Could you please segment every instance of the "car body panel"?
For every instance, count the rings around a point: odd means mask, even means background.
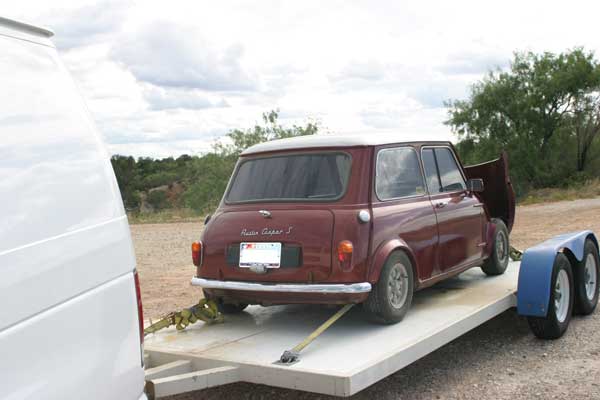
[[[483,192],[478,194],[484,204],[485,204],[487,211],[492,218],[499,218],[503,220],[510,232],[514,223],[515,211],[515,196],[514,192],[508,171],[508,158],[506,152],[502,152],[498,159],[477,165],[467,166],[463,168],[468,179],[479,178],[483,180],[485,188]]]
[[[367,282],[374,284],[378,281],[381,269],[391,252],[401,250],[406,252],[414,263],[416,284],[419,289],[483,263],[492,249],[486,244],[493,236],[494,227],[479,195],[465,190],[434,195],[428,193],[381,201],[376,194],[374,174],[378,151],[394,147],[412,147],[418,155],[423,146],[447,147],[455,154],[454,148],[447,142],[411,142],[385,143],[348,139],[349,146],[335,141],[334,137],[322,138],[323,147],[319,138],[284,140],[279,148],[276,142],[257,146],[243,153],[240,161],[255,157],[325,151],[346,152],[352,156],[351,174],[346,194],[335,202],[308,202],[228,204],[224,199],[202,234],[201,239],[204,243],[204,262],[196,271],[199,278],[249,282],[266,284],[273,283],[352,283]],[[300,244],[303,235],[312,243],[321,237],[321,253],[332,260],[330,274],[318,280],[308,273],[312,268],[310,264],[296,268],[293,275],[275,271],[259,274],[233,267],[236,271],[225,276],[222,272],[225,251],[216,236],[239,237],[242,227],[262,219],[257,211],[262,209],[270,211],[274,217],[281,210],[296,210],[292,217],[277,221],[279,225],[288,226],[287,222],[305,218],[308,222],[295,238]],[[245,290],[208,289],[210,294],[232,301],[266,304],[295,303],[322,303],[359,302],[364,300],[366,294],[330,294],[317,297],[313,294],[252,292],[249,288]],[[336,249],[341,240],[349,240],[353,243],[352,267],[343,269],[336,259]],[[369,222],[361,223],[357,217],[362,209],[370,215]],[[444,201],[444,207],[436,210],[434,203]],[[321,214],[326,211],[332,213],[333,221]],[[226,221],[228,226],[216,228],[217,224]],[[304,149],[300,143],[311,142]],[[323,225],[333,223],[327,230]],[[465,172],[460,171],[466,181]]]

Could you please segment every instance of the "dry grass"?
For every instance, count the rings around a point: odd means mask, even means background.
[[[517,203],[520,205],[527,205],[541,203],[547,203],[560,201],[582,199],[600,197],[600,178],[596,178],[572,186],[567,188],[554,188],[536,189],[531,191]]]
[[[203,222],[205,218],[205,214],[200,214],[188,208],[184,208],[180,209],[169,209],[156,212],[142,212],[128,213],[129,224],[144,224],[167,223],[190,222]]]
[[[525,197],[518,200],[518,205],[528,205],[542,203],[550,203],[560,201],[593,198],[600,197],[600,178],[594,178],[583,183],[575,184],[567,188],[550,188],[530,190]],[[146,212],[128,213],[129,221],[132,224],[178,223],[181,222],[203,222],[207,213],[199,213],[188,208],[180,209],[169,209],[156,212]]]

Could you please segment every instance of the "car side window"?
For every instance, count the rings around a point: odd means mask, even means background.
[[[403,197],[422,195],[425,193],[423,179],[416,151],[411,147],[400,147],[380,150],[377,157],[376,170],[376,192],[379,199],[386,200]]]
[[[435,148],[435,155],[437,162],[442,191],[447,192],[466,190],[466,186],[465,182],[455,158],[450,149],[446,148]]]
[[[422,152],[422,156],[424,168],[425,175],[428,189],[430,194],[436,194],[441,192],[441,186],[437,169],[436,162],[434,156],[434,152],[432,148],[425,148]]]

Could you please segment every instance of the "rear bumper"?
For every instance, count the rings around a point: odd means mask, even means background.
[[[371,284],[366,282],[347,284],[281,284],[231,281],[223,281],[193,277],[191,283],[194,286],[199,286],[205,289],[226,290],[274,293],[290,293],[313,294],[363,294],[371,292]]]

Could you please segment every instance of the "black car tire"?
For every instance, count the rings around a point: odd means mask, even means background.
[[[208,300],[214,301],[217,305],[218,311],[224,314],[237,314],[242,312],[249,305],[244,303],[232,303],[224,302],[223,298],[215,297],[210,295],[205,291],[203,291],[204,297]]]
[[[600,264],[599,260],[598,249],[593,241],[589,238],[585,240],[583,257],[582,261],[577,263],[574,269],[575,301],[574,307],[577,314],[584,315],[589,315],[594,311],[598,303],[599,291],[598,279],[600,276]],[[586,267],[595,269],[595,277],[592,271],[586,271]],[[594,285],[593,289],[587,288],[587,283]],[[590,293],[593,296],[590,298]]]
[[[508,266],[509,260],[510,246],[509,233],[507,227],[501,219],[494,219],[491,221],[495,224],[496,228],[492,245],[492,252],[481,267],[484,273],[491,276],[503,274]]]
[[[552,277],[550,288],[550,297],[546,317],[535,317],[531,316],[527,317],[530,328],[536,337],[543,339],[559,339],[566,331],[571,319],[575,294],[573,279],[572,268],[568,258],[563,253],[558,253],[553,266]],[[561,271],[565,271],[568,281],[569,299],[565,312],[564,319],[561,321],[558,317],[560,310],[557,313],[556,302],[556,282]],[[564,292],[561,290],[561,296],[564,296]]]
[[[414,289],[414,271],[413,266],[408,256],[403,251],[396,251],[389,256],[383,267],[378,281],[373,287],[367,299],[363,304],[363,308],[367,311],[369,317],[372,321],[383,324],[393,324],[402,320],[410,308],[412,301]]]

